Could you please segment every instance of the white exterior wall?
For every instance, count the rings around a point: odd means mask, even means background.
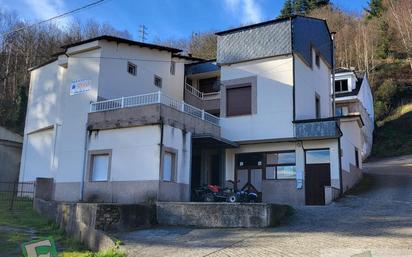
[[[129,128],[106,130],[95,132],[90,136],[88,149],[89,151],[100,150],[112,150],[112,155],[110,176],[109,181],[134,181],[159,180],[160,154],[159,150],[160,138],[160,126],[154,125],[152,126],[145,126]]]
[[[226,150],[226,162],[225,166],[226,172],[226,180],[234,180],[235,162],[235,155],[239,153],[267,152],[274,151],[284,151],[291,150],[296,152],[296,171],[297,173],[296,180],[302,180],[304,184],[305,161],[304,150],[329,148],[330,150],[331,181],[333,186],[340,189],[339,176],[339,162],[338,143],[337,139],[329,139],[331,140],[303,141],[303,147],[300,142],[298,143],[291,142],[287,143],[277,143],[259,144],[241,145],[239,148]]]
[[[68,59],[68,67],[64,68],[57,65],[57,61],[44,66],[32,71],[28,104],[22,160],[20,181],[29,181],[38,177],[48,175],[54,177],[56,182],[80,182],[83,170],[87,116],[90,106],[90,101],[97,101],[97,89],[98,83],[100,50],[95,48],[94,50],[83,52],[78,52]],[[91,81],[90,90],[77,95],[70,95],[70,85],[73,80],[82,80],[87,79]],[[46,167],[45,158],[33,158],[37,156],[50,154],[52,162],[49,171],[39,174],[29,167]],[[53,128],[51,147],[31,147],[38,142],[51,140],[48,132],[46,137],[44,131],[35,132],[49,127]],[[48,151],[51,149],[51,153],[42,153],[38,151]],[[43,135],[45,139],[34,139]],[[76,51],[82,49],[76,46]],[[30,137],[34,140],[29,142]]]
[[[367,76],[365,75],[363,79],[361,87],[357,97],[361,102],[363,106],[366,110],[370,116],[372,128],[372,133],[373,131],[374,127],[374,110],[373,97]]]
[[[165,124],[164,129],[164,134],[163,143],[164,147],[176,149],[177,153],[177,178],[176,183],[190,184],[191,159],[191,132],[185,132],[177,128],[172,127]]]
[[[332,117],[332,108],[330,94],[330,74],[331,76],[330,70],[321,57],[320,60],[320,68],[315,63],[315,57],[316,55],[314,50],[312,50],[312,67],[308,66],[298,55],[295,55],[295,98],[296,120],[312,119],[316,119],[316,94],[320,96],[321,118]]]
[[[341,121],[340,127],[343,134],[341,141],[341,147],[343,152],[342,163],[342,169],[349,173],[350,169],[350,164],[356,166],[355,152],[354,151],[355,147],[359,149],[359,154],[361,154],[363,143],[362,131],[359,127],[357,121],[353,120],[351,121]],[[359,157],[359,163],[361,169],[362,167],[362,159],[363,158]]]
[[[129,96],[155,92],[160,90],[170,97],[179,100],[183,100],[184,70],[184,64],[180,59],[173,60],[176,62],[175,71],[175,75],[170,75],[171,53],[167,51],[161,51],[154,49],[145,48],[114,42],[100,41],[99,44],[102,48],[102,57],[100,65],[100,72],[99,97],[106,99],[118,98],[124,96]],[[137,72],[136,76],[129,74],[127,70],[127,65],[129,61],[137,66]],[[159,88],[154,85],[154,75],[156,74],[162,78],[162,89]]]
[[[293,137],[293,127],[292,123],[293,117],[293,61],[292,56],[288,56],[248,62],[221,67],[221,81],[257,76],[257,113],[250,115],[230,117],[221,117],[221,129],[222,137],[235,141],[251,140],[275,138]]]

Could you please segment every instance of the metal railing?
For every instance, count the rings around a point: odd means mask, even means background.
[[[204,93],[195,88],[190,85],[186,83],[185,84],[185,90],[191,94],[203,100],[207,100],[218,99],[220,96],[220,91],[208,93]]]
[[[33,202],[35,189],[35,182],[0,182],[0,208],[14,209],[18,209],[22,208],[31,207]]]
[[[114,99],[96,102],[90,104],[90,112],[96,112],[105,111],[124,108],[140,106],[152,104],[162,104],[170,107],[198,118],[214,124],[219,126],[219,118],[191,105],[188,104],[183,101],[180,101],[167,96],[158,91],[158,92],[140,95],[125,97]]]

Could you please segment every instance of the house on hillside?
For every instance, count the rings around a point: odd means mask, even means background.
[[[33,181],[38,177],[54,178],[53,199],[63,201],[98,201],[125,203],[142,202],[150,198],[160,201],[191,201],[193,188],[207,183],[224,185],[226,180],[234,180],[239,189],[250,184],[260,193],[263,202],[299,205],[323,205],[348,189],[361,177],[362,121],[360,117],[333,117],[331,92],[332,44],[326,21],[313,18],[296,16],[264,22],[218,33],[217,59],[210,61],[185,56],[177,49],[107,36],[103,36],[64,46],[62,52],[49,62],[32,69],[20,181]]]
[[[20,135],[0,126],[0,187],[0,191],[8,191],[12,190],[14,185],[13,183],[17,183],[19,178],[19,174],[21,155],[22,149],[23,137]]]
[[[363,145],[362,148],[362,160],[366,159],[371,153],[373,141],[374,121],[374,108],[372,91],[366,73],[356,73],[353,69],[341,68],[337,68],[335,72],[336,111],[336,116],[340,117],[345,116],[360,116],[364,124],[362,128]]]

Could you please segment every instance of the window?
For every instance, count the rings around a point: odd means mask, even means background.
[[[263,157],[264,159],[263,153],[247,153],[243,154],[239,154],[236,156],[237,160],[237,166],[240,167],[257,166],[261,166],[263,163]]]
[[[330,153],[329,149],[322,149],[318,150],[310,150],[306,151],[306,164],[315,164],[330,163]]]
[[[170,73],[171,75],[175,75],[175,64],[177,64],[173,61],[171,61],[170,69]]]
[[[226,92],[226,110],[227,116],[229,116],[250,115],[252,110],[251,101],[251,87],[252,86],[249,85],[245,86],[232,88],[228,88]]]
[[[345,92],[349,90],[348,87],[348,80],[338,80],[336,81],[335,82],[335,92]]]
[[[136,76],[137,70],[137,66],[134,64],[130,62],[128,62],[127,70],[129,74],[130,74],[134,76]]]
[[[266,176],[265,177],[266,180],[271,180],[278,179],[276,180],[287,179],[296,179],[296,156],[295,152],[281,152],[277,153],[266,153],[266,167],[265,172]]]
[[[358,168],[360,167],[359,163],[360,164],[359,156],[359,152],[357,148],[355,146],[355,157],[356,167]]]
[[[320,58],[319,54],[316,54],[315,59],[315,60],[317,67],[320,67]]]
[[[91,181],[97,182],[98,181],[107,181],[108,179],[109,170],[110,156],[109,154],[95,154],[91,155]]]
[[[162,87],[162,78],[156,75],[154,75],[154,85],[160,88]]]
[[[316,119],[320,119],[321,117],[321,113],[320,98],[317,94],[315,97],[315,101],[316,115]]]
[[[176,154],[173,152],[166,151],[164,152],[163,161],[163,181],[173,182],[176,178],[175,174],[176,172]]]
[[[339,106],[337,107],[336,108],[336,116],[339,116],[337,117],[348,115],[349,111],[349,110],[348,106]]]

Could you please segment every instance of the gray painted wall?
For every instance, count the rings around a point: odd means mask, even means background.
[[[0,126],[0,182],[17,182],[18,181],[20,165],[23,138],[19,135],[8,130]],[[0,183],[0,189],[1,191],[4,187],[9,188],[8,185],[2,184]]]

